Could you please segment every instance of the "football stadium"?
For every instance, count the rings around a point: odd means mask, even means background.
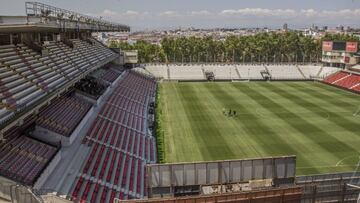
[[[138,63],[136,51],[125,52],[117,48],[110,48],[95,38],[92,33],[107,32],[130,32],[130,26],[112,22],[37,2],[27,2],[25,6],[26,16],[0,16],[0,202],[28,203],[167,202],[232,202],[255,203],[360,202],[360,58],[357,41],[323,41],[322,61],[303,63],[280,62],[252,63]]]

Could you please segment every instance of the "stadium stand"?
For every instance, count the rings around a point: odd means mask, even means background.
[[[208,67],[204,68],[205,71],[212,71],[216,80],[236,79],[240,79],[239,74],[238,76],[236,68],[235,66],[224,65],[220,66]]]
[[[350,76],[351,75],[345,72],[341,71],[341,72],[336,73],[328,77],[323,81],[330,84],[332,84],[338,81]]]
[[[340,87],[344,89],[351,90],[358,92],[360,92],[359,90],[360,80],[360,74],[349,72],[341,71],[331,75],[324,80],[325,83],[330,84],[335,86]]]
[[[92,106],[91,104],[78,98],[76,98],[72,92],[62,96],[56,99],[49,105],[45,107],[40,109],[39,115],[35,123],[40,126],[56,133],[60,134],[64,136],[70,136],[71,134]]]
[[[170,79],[175,80],[203,80],[205,79],[203,74],[202,67],[200,66],[169,66],[170,74]]]
[[[319,73],[320,73],[322,67],[321,66],[309,65],[301,65],[297,66],[300,72],[301,71],[305,77],[306,78],[310,79],[312,78],[316,78],[320,77]]]
[[[148,71],[156,78],[168,80],[207,80],[205,73],[209,71],[214,73],[215,80],[264,80],[263,72],[268,73],[271,77],[272,80],[308,80],[317,78],[320,79],[325,77],[339,70],[340,69],[329,67],[323,67],[315,65],[268,65],[238,64],[234,65],[222,64],[201,64],[173,65],[149,64],[144,67]]]
[[[97,81],[100,81],[100,83],[105,83],[108,85],[110,85],[114,83],[116,79],[118,79],[121,74],[124,71],[119,66],[112,64],[108,64],[108,65],[91,73],[90,76],[97,79]]]
[[[150,78],[134,71],[125,71],[122,78],[116,86],[114,91],[108,99],[96,118],[83,141],[83,144],[91,147],[91,151],[76,180],[72,192],[72,196],[74,201],[107,202],[112,202],[113,198],[130,199],[144,197],[146,192],[144,189],[145,167],[145,163],[156,163],[155,139],[147,134],[147,107],[155,93],[156,86],[156,82]]]
[[[324,66],[323,68],[322,66],[318,74],[317,73],[317,77],[324,78],[325,78],[341,70],[341,69],[334,67],[330,67]]]
[[[63,71],[64,75],[70,78],[77,76],[83,72],[92,65],[97,63],[107,58],[108,57],[115,56],[115,53],[110,50],[105,48],[98,43],[90,44],[86,42],[79,39],[71,39],[70,42],[73,43],[74,48],[69,47],[62,42],[46,42],[44,46],[46,48],[49,50],[49,58],[56,64],[62,64],[60,70]]]
[[[0,95],[1,101],[0,108],[0,113],[1,117],[0,122],[4,122],[14,114],[14,110],[19,110],[34,103],[44,97],[48,94],[63,86],[67,82],[72,81],[86,72],[92,70],[96,65],[101,64],[111,58],[117,57],[115,53],[105,47],[95,40],[93,40],[93,45],[79,39],[71,40],[75,44],[73,49],[61,42],[48,41],[44,42],[43,49],[48,50],[48,54],[41,54],[31,49],[27,46],[23,44],[0,46]]]
[[[0,61],[2,64],[2,68],[7,70],[5,75],[2,75],[2,91],[1,97],[2,103],[11,108],[16,108],[16,106],[22,104],[27,103],[32,100],[34,101],[38,96],[43,95],[52,83],[48,79],[52,77],[54,73],[49,73],[49,70],[43,70],[47,68],[40,65],[37,69],[35,66],[36,64],[31,63],[32,60],[28,61],[27,57],[31,59],[38,54],[32,52],[28,53],[25,51],[29,49],[21,44],[16,46],[12,45],[1,46],[0,49],[1,56]]]
[[[358,92],[360,92],[360,84],[356,86],[352,89]]]
[[[304,79],[319,78],[332,74],[339,70],[332,67],[285,65],[247,64],[218,64],[146,65],[145,69],[124,70],[116,64],[120,61],[121,56],[90,36],[92,32],[117,32],[130,31],[128,26],[111,23],[87,16],[35,2],[26,2],[27,16],[0,17],[0,31],[6,31],[0,35],[0,47],[0,174],[0,202],[4,197],[11,202],[55,202],[43,200],[45,195],[56,195],[57,201],[66,202],[70,199],[76,202],[112,202],[116,199],[133,199],[150,197],[154,190],[149,188],[150,178],[156,182],[157,177],[162,182],[176,181],[181,183],[180,178],[166,178],[166,174],[154,173],[145,165],[157,163],[156,141],[152,131],[154,117],[155,94],[157,87],[156,78],[162,78],[166,80],[206,80],[210,76],[218,80],[265,80],[263,73],[268,73],[275,79]],[[272,184],[269,179],[260,179],[269,186],[285,185],[290,188],[276,188],[265,191],[262,184],[253,181],[254,188],[263,188],[259,191],[237,192],[233,194],[215,194],[211,196],[181,197],[178,201],[204,200],[230,202],[246,201],[250,199],[259,202],[298,202],[301,197],[300,187],[292,188],[287,184],[295,179],[295,171],[278,159],[269,163],[280,171],[294,173],[290,178],[284,175],[284,183],[280,172],[259,170],[258,163],[254,159],[244,160],[239,166],[244,167],[238,177],[248,177],[252,180],[263,175],[270,174],[277,175]],[[234,181],[235,174],[230,176],[230,160],[216,165],[211,162],[202,163],[204,167],[216,173],[197,174],[210,179],[205,182],[207,188],[224,183],[219,180]],[[360,92],[360,78],[358,74],[343,71],[330,76],[329,83]],[[190,191],[185,187],[176,186],[171,183],[169,192],[177,195],[200,194],[200,190],[192,191],[192,181],[201,182],[193,174],[194,168],[184,168],[182,181],[190,185]],[[59,142],[48,141],[49,134],[39,135],[38,126],[61,136]],[[76,138],[66,146],[62,141],[75,134]],[[10,185],[4,185],[3,178],[15,183]],[[249,170],[248,163],[255,164],[256,168]],[[30,198],[25,196],[36,196],[34,201]],[[215,171],[214,166],[218,166],[219,170]],[[226,163],[229,170],[225,171]],[[292,161],[292,167],[297,166]],[[20,187],[26,188],[21,192]],[[344,188],[339,184],[338,188]],[[162,199],[168,201],[174,199]],[[168,167],[172,170],[177,168]]]
[[[115,71],[111,69],[108,69],[105,73],[100,79],[101,79],[110,83],[114,82],[114,81],[120,76],[121,72]]]
[[[90,97],[92,97],[96,99],[100,97],[105,91],[108,84],[106,84],[100,80],[98,80],[92,77],[87,77],[83,79],[82,79],[77,83],[75,84],[75,88]]]
[[[146,68],[148,71],[154,75],[154,77],[158,78],[167,79],[165,80],[171,79],[168,76],[168,66],[167,66],[160,64],[155,64],[151,65],[147,65]]]
[[[52,158],[57,152],[57,148],[33,139],[29,138],[24,135],[20,134],[13,130],[9,139],[5,142],[0,144],[0,171],[1,175],[17,181],[22,183],[26,185],[33,185],[36,180]]]
[[[334,84],[345,88],[352,89],[354,86],[359,85],[360,81],[360,75],[352,74],[350,74],[350,76],[346,78],[335,83]]]
[[[306,79],[305,77],[296,66],[289,66],[283,65],[285,66],[280,66],[268,65],[270,66],[266,66],[266,68],[270,74],[271,75],[271,79],[280,80],[286,79],[293,80],[302,79]]]

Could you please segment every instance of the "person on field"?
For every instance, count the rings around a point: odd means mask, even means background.
[[[235,118],[236,115],[236,111],[234,109],[233,114]]]
[[[228,113],[228,116],[232,116],[232,113],[231,115],[232,111],[231,108]]]

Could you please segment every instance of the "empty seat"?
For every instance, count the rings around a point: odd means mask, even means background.
[[[36,124],[40,126],[49,130],[65,136],[70,136],[80,122],[92,106],[90,103],[86,102],[75,97],[71,92],[66,95],[64,95],[59,98],[52,100],[51,104],[41,109],[37,121],[36,119]]]
[[[143,75],[132,71],[126,71],[105,104],[100,111],[82,143],[92,147],[82,169],[80,169],[80,174],[86,174],[86,181],[81,177],[75,181],[72,192],[73,196],[78,200],[90,200],[94,201],[99,199],[103,200],[108,198],[107,195],[111,194],[110,200],[116,197],[123,199],[129,197],[143,197],[145,192],[144,185],[145,170],[143,168],[145,164],[155,161],[155,146],[146,133],[142,123],[146,123],[147,119],[147,108],[148,102],[152,94],[156,87],[156,81]],[[102,185],[98,186],[95,184],[99,181],[106,182],[106,186]],[[91,181],[94,186],[89,187],[87,181]],[[93,195],[94,192],[102,196],[97,198]],[[89,195],[82,191],[90,190]],[[118,192],[118,186],[122,188]]]
[[[0,174],[11,179],[15,179],[15,180],[27,185],[31,185],[35,182],[37,178],[45,168],[47,164],[55,154],[58,150],[56,148],[24,136],[19,136],[11,139],[4,144],[0,146]]]
[[[360,74],[355,73],[351,73],[343,71],[342,71],[335,73],[324,79],[324,82],[336,86],[346,89],[352,90],[355,91],[359,91],[360,79]]]

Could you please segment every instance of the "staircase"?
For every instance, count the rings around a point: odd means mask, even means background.
[[[336,83],[345,79],[351,76],[351,74],[348,75],[337,80],[330,84],[336,84]]]
[[[302,71],[297,65],[296,67],[297,69],[303,77],[305,79],[307,79],[305,75]]]
[[[323,70],[323,65],[319,70],[317,74],[316,73],[316,77],[320,77],[320,75]]]
[[[272,78],[272,76],[269,70],[265,64],[264,67],[268,75]]]
[[[360,87],[360,83],[357,84],[349,88],[350,89],[355,89],[356,87]]]
[[[241,76],[239,71],[237,67],[235,67],[235,70],[239,80],[240,78],[241,80]]]
[[[205,73],[205,71],[202,67],[202,71],[204,79],[207,80],[207,77]]]
[[[171,68],[167,67],[167,75],[169,81],[170,79],[170,69]]]

